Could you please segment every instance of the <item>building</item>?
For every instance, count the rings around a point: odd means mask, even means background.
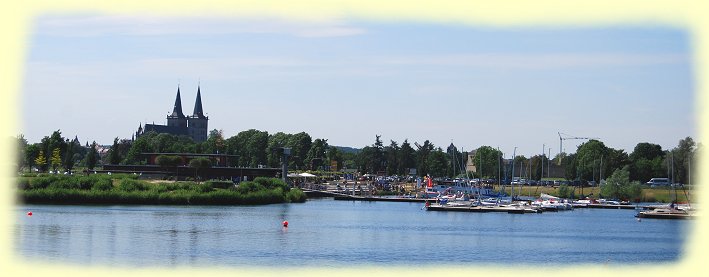
[[[207,140],[208,128],[208,117],[204,115],[202,104],[200,87],[198,85],[198,89],[193,114],[190,116],[185,116],[182,109],[180,90],[178,85],[177,93],[172,113],[167,116],[167,125],[147,124],[146,122],[145,126],[140,125],[135,135],[136,138],[147,132],[153,131],[157,133],[166,133],[176,135],[183,135],[191,138],[196,142],[202,142]]]

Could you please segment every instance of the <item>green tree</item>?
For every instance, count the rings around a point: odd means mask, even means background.
[[[226,142],[223,136],[223,130],[212,129],[209,133],[207,140],[205,142],[205,147],[204,152],[211,154],[226,153]]]
[[[609,176],[601,187],[601,196],[603,197],[627,200],[636,200],[640,198],[642,190],[639,181],[630,182],[629,166],[624,167],[616,170]]]
[[[58,166],[59,167],[62,163],[62,161],[59,148],[54,148],[52,151],[52,155],[50,161],[52,168],[53,171],[56,171]]]
[[[630,174],[630,180],[633,180],[645,182],[654,177],[666,176],[666,165],[664,162],[665,153],[662,149],[660,145],[644,142],[646,143],[638,143],[635,147],[633,152],[629,155],[630,167],[629,166]]]
[[[201,180],[201,176],[200,174],[201,170],[205,168],[209,168],[212,166],[212,162],[210,159],[201,157],[190,160],[189,165],[189,167],[196,169],[195,170],[195,178],[199,180]]]
[[[306,132],[301,132],[290,136],[287,146],[291,148],[290,167],[295,168],[304,169],[304,163],[307,153],[311,147],[312,142],[312,138]]]
[[[476,177],[497,177],[498,173],[498,166],[502,166],[503,163],[501,162],[502,156],[502,152],[490,146],[482,146],[475,150],[474,158],[472,162],[476,167],[477,173]],[[518,168],[514,167],[516,172],[520,172]],[[481,176],[482,173],[485,176]]]
[[[434,151],[434,145],[430,142],[427,139],[422,146],[416,151],[416,160],[418,172],[416,173],[420,176],[424,176],[430,173],[429,155]]]
[[[670,169],[674,168],[674,172],[670,172],[670,177],[673,177],[674,182],[684,184],[688,183],[688,171],[689,161],[694,155],[696,149],[696,145],[694,141],[691,137],[687,137],[679,141],[678,146],[672,149],[670,153],[671,155],[666,157],[671,165]]]
[[[384,148],[384,154],[386,161],[386,170],[388,175],[400,175],[404,174],[404,170],[401,164],[400,155],[399,153],[401,149],[398,145],[396,141],[391,140],[389,145]]]
[[[329,146],[329,148],[327,154],[328,158],[326,159],[331,162],[329,163],[336,162],[337,165],[336,168],[331,168],[332,171],[340,171],[343,167],[343,156],[341,152],[339,151],[337,147],[333,146]]]
[[[400,171],[404,174],[409,174],[409,169],[416,169],[416,152],[411,146],[408,140],[404,140],[399,151],[399,157],[398,159],[401,167]]]
[[[44,155],[44,151],[40,149],[38,155],[34,161],[34,163],[38,166],[40,171],[44,171],[46,170],[47,160],[45,156]]]
[[[67,146],[66,151],[64,157],[64,162],[63,164],[64,168],[67,172],[71,172],[74,166],[75,161],[74,160],[74,147],[75,141],[71,141],[67,143]]]
[[[27,141],[22,134],[20,134],[16,137],[17,143],[16,156],[15,160],[17,161],[17,170],[20,171],[29,165],[26,160],[25,158],[26,154],[25,154],[28,146],[28,142]]]
[[[428,154],[427,158],[427,162],[429,173],[432,177],[447,177],[449,172],[450,172],[449,157],[441,148],[438,148]]]
[[[108,155],[109,159],[109,164],[115,164],[113,165],[119,164],[121,160],[118,143],[119,139],[117,136],[114,140],[113,144],[109,151]]]
[[[96,141],[95,143],[95,140],[91,145],[89,150],[85,158],[85,162],[86,166],[89,170],[93,170],[96,164],[98,154]]]
[[[323,163],[326,159],[326,151],[328,148],[327,139],[316,139],[312,142],[311,147],[307,153],[305,162],[307,163],[311,170],[318,170]]]
[[[25,162],[30,169],[36,165],[35,160],[38,156],[41,150],[41,144],[32,144],[27,146],[24,153],[25,157],[24,156]],[[45,158],[45,162],[46,164],[46,160]]]
[[[276,168],[281,166],[282,153],[280,149],[287,146],[290,139],[291,135],[280,132],[276,133],[268,136],[268,144],[266,149],[267,161],[269,167]]]

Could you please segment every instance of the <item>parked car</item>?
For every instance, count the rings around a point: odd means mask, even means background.
[[[666,186],[670,185],[670,182],[668,178],[651,178],[646,184],[653,188],[657,186]]]

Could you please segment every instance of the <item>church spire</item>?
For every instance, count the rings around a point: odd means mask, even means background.
[[[170,117],[182,118],[186,118],[185,117],[182,111],[181,101],[179,85],[178,84],[178,88],[174,106],[172,114],[171,113]]]
[[[205,117],[203,113],[202,103],[201,98],[200,86],[198,84],[198,90],[196,98],[195,105],[194,109],[193,116],[194,117],[204,118]]]

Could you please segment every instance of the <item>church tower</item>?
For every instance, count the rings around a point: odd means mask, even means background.
[[[187,119],[182,111],[180,92],[179,85],[178,88],[174,106],[173,109],[172,114],[167,116],[167,126],[174,127],[183,128],[187,128]]]
[[[197,94],[194,108],[193,115],[187,118],[189,135],[195,142],[202,142],[207,140],[208,126],[208,117],[204,116],[201,98],[200,88],[198,85],[198,90]]]

